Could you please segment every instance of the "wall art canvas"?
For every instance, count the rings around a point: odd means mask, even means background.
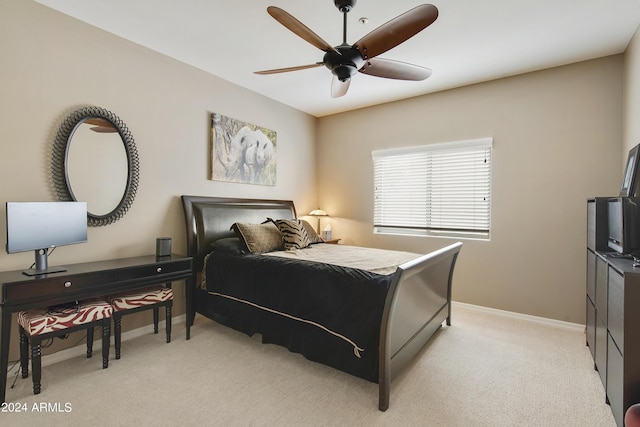
[[[210,116],[210,136],[211,140],[210,161],[210,180],[273,186],[276,184],[276,159],[277,135],[275,131],[232,118],[213,112]]]

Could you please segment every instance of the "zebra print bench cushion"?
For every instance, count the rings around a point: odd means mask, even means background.
[[[268,220],[273,222],[281,232],[285,250],[302,249],[308,247],[313,243],[317,243],[316,238],[318,237],[311,226],[306,221],[297,219],[293,220],[274,220],[269,218]],[[311,230],[312,236],[309,235]]]
[[[33,309],[19,312],[17,316],[17,321],[24,329],[28,336],[36,336],[51,332],[57,331],[111,317],[113,310],[112,306],[103,300],[89,300],[81,302],[77,307],[69,307],[52,309],[46,308]]]
[[[162,286],[149,289],[113,296],[110,299],[111,305],[115,311],[120,311],[138,308],[140,307],[168,301],[173,299],[173,294],[172,289]]]

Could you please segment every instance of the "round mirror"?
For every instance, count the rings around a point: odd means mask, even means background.
[[[131,206],[137,190],[139,173],[138,166],[138,155],[133,138],[126,126],[116,115],[107,110],[97,107],[85,107],[72,112],[60,126],[55,139],[52,160],[52,175],[58,198],[63,201],[87,201],[88,225],[93,226],[107,225],[121,218]]]

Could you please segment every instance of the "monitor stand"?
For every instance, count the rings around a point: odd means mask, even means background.
[[[23,271],[22,274],[29,276],[34,276],[67,271],[65,267],[58,266],[56,267],[48,267],[48,249],[40,249],[35,251],[35,268]]]

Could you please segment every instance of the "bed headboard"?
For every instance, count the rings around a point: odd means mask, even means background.
[[[230,228],[234,222],[254,223],[262,223],[269,217],[275,219],[293,219],[297,217],[293,201],[285,200],[269,200],[227,198],[181,195],[184,210],[187,241],[187,254],[195,259],[214,241],[222,238],[236,236]],[[194,269],[199,267],[194,261]]]

